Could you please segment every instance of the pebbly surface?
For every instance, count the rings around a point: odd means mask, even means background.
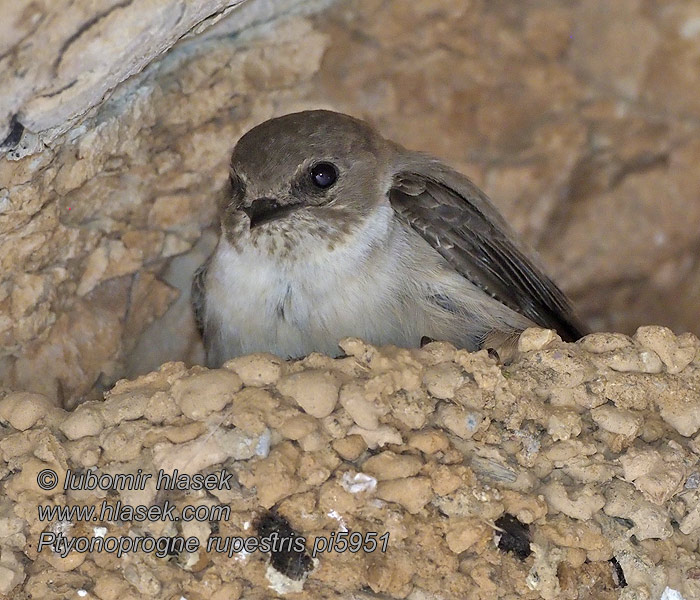
[[[568,345],[549,330],[531,329],[522,334],[515,362],[502,366],[484,351],[471,354],[436,341],[421,349],[375,348],[355,338],[342,341],[343,359],[314,355],[293,363],[263,353],[234,359],[217,371],[173,362],[137,379],[119,381],[101,401],[87,402],[68,413],[42,394],[17,391],[0,396],[0,592],[14,598],[129,600],[133,598],[250,599],[283,596],[293,598],[530,599],[623,599],[700,598],[700,341],[691,334],[676,336],[664,327],[643,327],[633,336],[600,332]],[[105,518],[38,519],[39,506],[117,507],[122,506],[171,507],[180,515],[191,505],[207,511],[204,521],[152,521],[104,513]],[[162,558],[151,552],[62,551],[70,540],[132,540],[145,537],[194,539],[191,548],[168,547]],[[314,546],[342,532],[358,533],[363,541],[388,534],[386,545],[373,551],[313,552]],[[271,535],[304,541],[303,546],[266,552],[227,549],[224,542],[236,537],[261,539]],[[189,477],[181,490],[156,479],[160,471]],[[40,489],[37,477],[47,470],[56,474],[56,488]],[[123,473],[141,477],[144,484],[119,487],[115,477]],[[196,474],[209,475],[214,487],[195,489]],[[102,486],[88,485],[89,474],[101,478]],[[231,510],[223,519],[216,507]]]
[[[5,140],[0,159],[0,380],[14,388],[45,394],[70,408],[85,398],[97,399],[116,379],[144,374],[173,359],[196,364],[199,350],[188,306],[189,277],[210,251],[216,193],[226,180],[228,155],[237,138],[251,127],[275,115],[308,108],[331,107],[372,121],[389,137],[413,149],[430,152],[459,168],[490,195],[517,232],[538,249],[553,278],[569,293],[593,329],[631,333],[644,322],[699,334],[700,278],[700,84],[700,4],[695,0],[524,0],[516,2],[428,0],[418,2],[294,0],[201,1],[187,10],[175,29],[169,26],[185,4],[182,0],[127,2],[82,0],[38,1],[9,3],[0,27],[1,118],[9,130],[13,113],[28,127]],[[172,40],[193,25],[189,35],[162,55]],[[53,78],[52,65],[62,47],[66,51]],[[132,71],[133,75],[105,95],[105,90]],[[194,25],[209,11],[215,16]]]

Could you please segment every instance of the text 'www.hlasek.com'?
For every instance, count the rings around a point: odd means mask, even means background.
[[[214,523],[231,520],[232,508],[227,504],[175,504],[166,499],[162,503],[150,505],[133,505],[106,499],[98,504],[74,505],[40,504],[37,508],[39,521],[52,524],[39,535],[38,551],[49,550],[65,558],[71,553],[103,552],[114,553],[119,557],[129,553],[140,552],[151,553],[160,558],[164,558],[185,552],[194,553],[202,546],[199,537],[138,535],[108,535],[109,524],[155,522],[188,522],[192,521]],[[169,473],[161,469],[157,474],[144,473],[140,468],[136,473],[120,474],[101,473],[91,470],[78,473],[68,470],[65,475],[62,487],[64,492],[81,490],[86,491],[112,492],[118,490],[143,490],[154,481],[157,491],[194,491],[231,490],[232,474],[223,469],[218,472],[205,475],[180,473],[177,469]],[[206,539],[206,552],[224,553],[230,556],[253,553],[306,552],[307,538],[290,530],[287,534],[276,531],[262,536],[225,536],[211,535]],[[348,531],[341,519],[340,531],[330,532],[328,536],[315,536],[312,543],[311,558],[330,552],[386,552],[390,533]],[[51,469],[44,469],[37,474],[37,484],[44,491],[54,490],[60,483],[58,473]],[[91,535],[70,535],[71,527],[80,522],[95,524]]]

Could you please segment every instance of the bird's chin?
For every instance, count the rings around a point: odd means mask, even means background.
[[[303,211],[286,210],[264,215],[256,215],[252,218],[242,210],[233,210],[222,215],[221,220],[222,233],[232,244],[237,245],[247,240],[258,240],[261,235],[265,237],[293,229],[298,216]]]
[[[241,212],[246,215],[249,225],[251,231],[271,223],[279,222],[285,220],[302,208],[302,204],[295,204],[281,205],[273,201],[267,202],[261,207],[262,201],[257,201],[256,205],[248,209],[242,209]]]
[[[278,211],[253,219],[241,209],[228,213],[228,217],[222,224],[222,232],[227,240],[232,246],[241,249],[249,245],[268,254],[303,255],[309,248],[316,249],[333,245],[350,233],[354,221],[336,209],[331,210],[327,207],[313,206],[293,206],[284,211]]]
[[[273,214],[268,214],[252,219],[244,213],[239,213],[240,226],[239,231],[240,239],[259,244],[262,240],[270,240],[279,238],[290,239],[301,239],[316,227],[316,221],[307,209],[300,207],[290,207],[286,210],[277,211]]]
[[[299,208],[298,206],[286,206],[275,210],[248,218],[250,230],[257,229],[273,223],[277,223],[288,220],[290,216],[296,213]]]

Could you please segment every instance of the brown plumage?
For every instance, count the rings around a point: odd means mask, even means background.
[[[214,255],[198,272],[193,283],[193,303],[211,365],[246,352],[265,351],[293,357],[319,351],[335,354],[340,337],[359,336],[373,343],[418,346],[422,337],[447,340],[468,349],[512,343],[520,331],[534,324],[557,330],[565,340],[575,340],[585,332],[564,295],[544,272],[531,252],[523,246],[490,201],[469,179],[436,160],[384,139],[365,122],[331,111],[304,111],[268,121],[249,131],[237,144],[232,156],[230,188],[220,206],[222,234]]]

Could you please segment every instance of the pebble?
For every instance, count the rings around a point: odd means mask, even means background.
[[[24,431],[31,428],[48,414],[59,411],[48,398],[40,394],[29,392],[15,392],[7,395],[0,402],[0,420],[6,421],[14,428],[20,431]]]
[[[561,342],[559,335],[553,330],[533,327],[525,329],[520,335],[518,341],[518,350],[521,352],[530,352],[544,349],[556,342]]]
[[[419,457],[411,455],[407,455],[397,454],[391,451],[385,451],[368,458],[362,465],[363,472],[373,476],[379,481],[411,477],[415,475],[421,470],[423,463]]]
[[[104,429],[104,420],[102,416],[102,407],[94,403],[87,403],[81,405],[72,412],[67,417],[59,427],[68,439],[75,440],[88,436],[96,436]]]
[[[243,385],[239,376],[232,372],[225,370],[214,370],[180,379],[173,384],[172,395],[183,414],[193,420],[201,420],[207,417],[210,413],[221,411],[226,405],[230,403],[235,393],[239,391]]]
[[[278,357],[268,353],[257,353],[249,355],[235,358],[224,363],[223,368],[228,369],[234,372],[238,375],[245,386],[264,386],[273,384],[277,382],[283,373],[285,365],[284,361]]]
[[[340,381],[336,375],[328,371],[310,370],[286,376],[279,380],[277,387],[280,393],[290,397],[307,413],[317,418],[324,418],[331,414],[335,408],[338,401],[340,386]]]
[[[395,502],[401,505],[411,514],[417,514],[432,499],[433,495],[432,487],[429,478],[423,477],[410,477],[403,479],[396,479],[378,482],[376,493],[377,497],[390,502]]]

